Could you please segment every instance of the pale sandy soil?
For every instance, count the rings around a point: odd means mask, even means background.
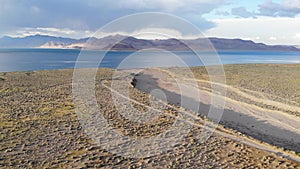
[[[300,120],[299,116],[292,115],[285,112],[272,109],[263,108],[255,105],[243,102],[237,96],[233,99],[215,94],[215,97],[226,99],[226,103],[224,107],[224,112],[221,121],[224,125],[235,129],[241,132],[259,139],[268,143],[289,149],[299,153],[300,151]],[[176,77],[171,78],[170,72],[163,71],[158,69],[149,69],[143,71],[137,76],[135,78],[135,85],[138,89],[146,92],[150,92],[155,89],[160,89],[165,92],[169,103],[180,106],[181,100],[183,95],[190,103],[200,104],[199,113],[207,116],[211,103],[212,93],[193,85],[188,82],[193,80],[181,78],[179,81]],[[296,113],[300,113],[300,107],[265,99],[260,99],[236,89],[231,86],[223,85],[233,91],[240,96],[247,97],[247,99],[272,105],[287,111],[291,111]],[[185,92],[178,84],[178,83],[187,88]],[[207,81],[197,79],[195,81],[210,83]],[[191,109],[188,105],[184,108]],[[222,105],[216,105],[219,109]],[[194,94],[199,92],[199,96]]]
[[[204,118],[193,119],[193,115],[185,119],[184,123],[191,126],[190,132],[177,144],[167,151],[153,156],[141,158],[133,158],[123,157],[118,154],[114,154],[97,144],[84,130],[74,109],[78,105],[74,105],[72,91],[72,76],[73,70],[57,70],[53,71],[20,72],[10,73],[0,73],[0,164],[0,168],[128,168],[300,168],[300,163],[296,161],[297,155],[247,137],[240,132],[219,126],[215,133],[204,143],[197,137],[207,131],[203,129]],[[115,70],[99,69],[96,79],[95,92],[99,109],[109,124],[122,135],[138,139],[152,137],[170,129],[177,118],[186,113],[193,113],[170,104],[163,110],[163,114],[155,120],[144,124],[133,122],[123,117],[116,108],[112,95],[111,86],[111,80]],[[136,109],[142,112],[151,107],[150,96],[132,87],[129,80],[135,76],[131,74],[128,79],[117,79],[131,92],[124,99],[129,100]],[[121,95],[123,91],[115,91]]]

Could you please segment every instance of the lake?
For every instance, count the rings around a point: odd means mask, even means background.
[[[43,70],[63,69],[74,68],[75,63],[77,68],[84,67],[95,67],[118,68],[132,68],[155,67],[182,66],[204,66],[203,61],[192,52],[168,52],[158,51],[154,52],[146,51],[139,52],[121,51],[111,51],[107,53],[103,51],[84,51],[78,59],[81,50],[71,49],[0,49],[0,72],[24,71]],[[261,63],[294,64],[300,63],[300,52],[288,52],[266,51],[225,51],[217,53],[221,61],[216,64],[238,64]],[[216,56],[213,53],[205,52],[200,53],[200,57],[208,60]],[[102,59],[100,64],[100,58]]]

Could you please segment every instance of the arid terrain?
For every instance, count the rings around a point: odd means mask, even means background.
[[[214,81],[204,80],[204,78],[196,77],[188,77],[191,76],[201,74],[201,70],[193,69],[194,73],[190,72],[186,69],[182,68],[173,68],[169,69],[152,69],[144,70],[137,75],[135,79],[135,86],[140,90],[149,93],[155,89],[163,90],[169,103],[183,107],[197,112],[201,115],[207,117],[213,99],[217,99],[224,100],[225,104],[222,107],[222,102],[214,104],[214,108],[225,108],[220,122],[227,127],[235,129],[243,133],[254,137],[265,142],[300,153],[300,111],[298,98],[297,87],[292,85],[300,84],[297,80],[300,76],[290,73],[288,78],[277,77],[277,79],[272,79],[271,71],[264,69],[264,74],[271,73],[266,78],[258,78],[250,81],[251,74],[243,74],[244,72],[240,71],[240,79],[249,83],[255,85],[256,89],[249,89],[235,85],[230,85],[218,82],[222,78],[213,78],[214,75],[210,74],[210,79],[217,79]],[[283,95],[282,97],[274,97],[274,95],[269,95],[269,98],[264,96],[264,90],[271,91],[273,90],[277,92],[281,91],[291,98],[290,99]],[[273,69],[273,72],[280,74],[284,73],[283,66],[280,67],[268,66],[268,69]],[[285,91],[279,87],[288,85],[292,88]],[[182,96],[184,96],[184,100],[190,104],[182,105]],[[271,86],[269,87],[265,85],[270,82],[277,87]],[[246,67],[247,72],[253,72],[255,71]],[[257,69],[261,69],[262,66],[253,66]],[[194,106],[200,104],[199,110]],[[258,86],[262,88],[262,91],[257,90]],[[282,85],[278,84],[280,80],[284,83]],[[226,95],[222,89],[227,89]],[[230,72],[227,76],[231,77]],[[231,79],[228,78],[229,84]],[[266,86],[259,86],[262,84]],[[240,69],[245,70],[245,68]]]
[[[236,123],[227,124],[225,120],[205,143],[198,139],[200,135],[207,131],[202,128],[203,124],[207,120],[204,115],[182,120],[191,126],[189,133],[177,144],[170,149],[157,155],[138,158],[132,158],[124,157],[119,154],[114,154],[99,145],[86,133],[79,120],[75,108],[79,105],[74,105],[72,91],[72,82],[73,70],[55,70],[53,71],[43,71],[0,73],[0,142],[1,146],[0,157],[0,168],[7,168],[138,168],[300,168],[300,157],[297,145],[291,140],[282,143],[280,139],[274,141],[266,139],[268,135],[258,137],[259,127],[252,136],[249,132],[253,129],[238,131],[241,127],[236,127]],[[250,107],[266,114],[274,112],[285,117],[294,117],[294,121],[299,118],[300,94],[300,65],[225,65],[227,94],[228,100],[241,106]],[[113,77],[115,70],[109,69],[99,69],[95,81],[95,94],[99,108],[109,125],[123,135],[137,139],[150,138],[168,130],[181,114],[193,113],[174,104],[167,104],[160,117],[148,123],[141,123],[133,122],[123,117],[116,107],[113,98],[114,94],[122,95],[121,91],[113,91],[111,85],[114,80],[121,81],[129,90],[129,97],[123,97],[131,102],[133,107],[142,112],[152,107],[148,91],[140,91],[138,87],[133,85],[130,79],[142,77],[143,72],[137,75],[128,71],[121,71],[119,79]],[[208,92],[211,90],[207,73],[203,67],[190,68],[201,89]],[[171,72],[181,78],[188,82],[189,75],[185,75],[184,68],[169,68],[167,69],[152,69],[161,72]],[[286,124],[296,129],[297,124]],[[146,70],[143,75],[152,73]],[[282,118],[282,124],[287,121]],[[131,77],[128,79],[122,79],[125,77]]]

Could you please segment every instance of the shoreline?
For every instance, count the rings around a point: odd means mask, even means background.
[[[300,65],[300,62],[295,62],[297,63],[241,63],[231,64],[233,63],[226,64],[222,64],[222,66],[231,66],[248,65],[264,65],[266,66],[271,65],[288,66],[296,66]],[[20,72],[18,73],[27,72],[46,71],[54,71],[58,70],[61,71],[66,70],[66,71],[70,70],[74,70],[75,68],[62,68],[60,69],[39,69],[29,70],[11,71],[0,71],[0,75],[2,73],[11,73]],[[174,68],[174,66],[172,67],[152,67],[142,68],[144,67],[139,68],[135,68],[121,69],[117,69],[120,70],[129,70],[140,69],[157,68]],[[77,69],[110,69],[115,70],[115,68],[105,67],[94,67],[92,68],[88,67],[86,68],[76,68]],[[207,66],[200,65],[198,66],[189,66],[189,68],[204,68]],[[219,65],[208,65],[211,66],[221,66]],[[178,68],[187,68],[185,67],[175,67]]]

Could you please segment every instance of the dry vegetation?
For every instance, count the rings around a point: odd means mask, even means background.
[[[274,101],[283,103],[294,106],[300,106],[300,68],[299,64],[290,65],[274,64],[249,64],[245,65],[224,65],[224,74],[226,78],[226,85],[232,86],[241,91],[247,94],[251,95],[260,99],[268,99]],[[193,67],[189,68],[193,74],[194,78],[188,73],[187,68],[167,68],[167,70],[180,77],[180,76],[198,79],[209,80],[209,77],[205,67]],[[280,108],[267,105],[263,104],[262,102],[254,101],[237,94],[229,89],[227,89],[227,97],[242,101],[247,103],[254,104],[261,107],[276,110],[281,110]],[[199,82],[199,87],[203,87],[207,90],[211,89],[210,84]],[[299,112],[294,112],[288,111],[286,112],[295,115],[300,116]]]
[[[226,78],[226,83],[229,85],[235,86],[239,88],[246,89],[263,93],[265,97],[268,97],[269,99],[283,101],[288,101],[298,105],[300,105],[300,68],[299,64],[294,65],[268,64],[248,64],[246,65],[227,65],[224,67]],[[192,69],[195,74],[196,78],[204,79],[208,78],[207,74],[204,68],[197,67]]]
[[[201,129],[194,127],[182,143],[167,152],[157,156],[139,159],[124,158],[106,151],[94,143],[83,130],[77,118],[72,100],[72,70],[58,70],[54,71],[21,72],[9,73],[0,73],[0,142],[1,146],[0,157],[0,168],[98,168],[102,167],[115,168],[189,168],[299,168],[300,164],[271,153],[256,149],[226,138],[214,134],[207,142],[201,143],[194,137],[201,133]],[[299,66],[257,65],[237,65],[225,67],[228,84],[266,93],[266,96],[276,100],[276,96],[300,103],[300,71]],[[98,102],[105,116],[113,127],[120,129],[125,135],[135,137],[152,136],[168,128],[174,119],[162,116],[159,120],[151,124],[141,125],[133,123],[121,117],[117,112],[113,104],[110,91],[97,82],[96,93]],[[149,105],[148,96],[134,89],[130,89],[132,98]],[[108,69],[102,69],[98,72],[97,81],[110,79],[113,71]],[[166,111],[176,114],[176,110],[168,109]],[[206,78],[207,76],[201,73],[196,76]]]

